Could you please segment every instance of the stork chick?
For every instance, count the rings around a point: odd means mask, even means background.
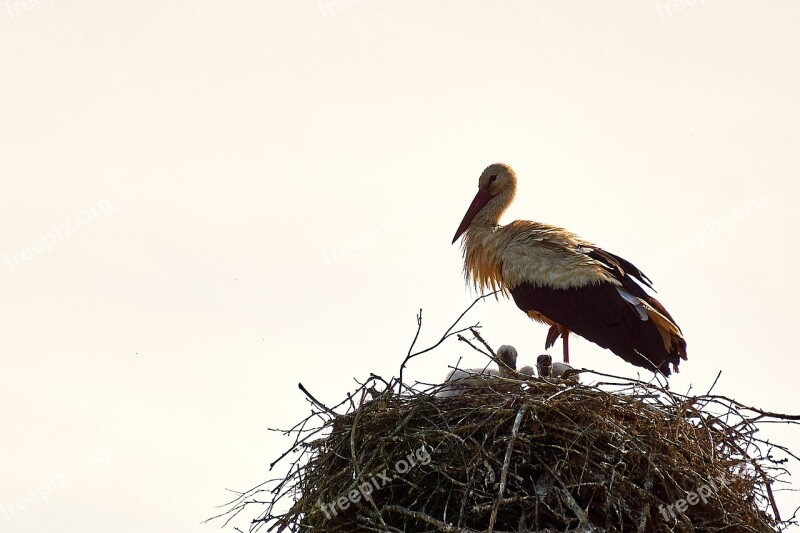
[[[455,369],[451,371],[445,379],[445,383],[453,385],[444,388],[437,393],[436,396],[445,397],[459,395],[467,389],[478,389],[488,387],[492,385],[491,381],[487,380],[487,376],[495,376],[503,378],[514,378],[516,369],[517,352],[514,346],[504,345],[497,349],[497,355],[498,369],[490,368]]]
[[[561,362],[553,362],[552,357],[548,354],[543,354],[538,356],[537,361],[537,369],[540,377],[563,379],[576,382],[579,381],[578,375],[579,373],[571,365]]]
[[[522,367],[519,371],[519,373],[525,376],[534,376],[535,374],[534,368],[528,365],[527,365]]]

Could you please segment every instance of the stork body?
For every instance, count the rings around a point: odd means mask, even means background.
[[[504,226],[498,225],[500,217],[513,200],[516,190],[516,175],[508,165],[492,164],[484,171],[479,180],[479,189],[454,237],[453,243],[463,234],[464,274],[478,290],[499,289],[513,298],[518,307],[534,320],[550,325],[545,348],[550,347],[560,335],[564,338],[565,363],[568,359],[567,336],[573,332],[613,352],[629,363],[670,375],[670,364],[677,371],[679,361],[686,358],[686,343],[679,328],[664,307],[639,284],[652,288],[649,279],[636,267],[625,259],[608,252],[562,228],[532,221],[514,221]]]
[[[523,375],[524,376],[531,376],[529,377],[535,376],[535,373],[533,367],[529,365],[526,365],[519,369],[519,374]]]

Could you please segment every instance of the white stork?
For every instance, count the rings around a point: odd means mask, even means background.
[[[516,192],[516,174],[507,164],[491,164],[479,177],[479,189],[455,234],[453,243],[463,235],[464,275],[479,290],[492,289],[510,293],[518,307],[531,318],[550,326],[545,348],[551,347],[560,334],[563,338],[564,361],[568,362],[568,333],[573,332],[613,352],[629,363],[670,375],[670,365],[677,373],[680,360],[686,358],[686,343],[678,326],[660,302],[648,294],[637,281],[652,289],[650,281],[639,269],[625,259],[608,252],[562,228],[532,221],[515,221],[503,226],[498,224],[501,216],[513,200]]]

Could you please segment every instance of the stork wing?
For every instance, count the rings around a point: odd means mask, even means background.
[[[587,250],[595,250],[594,246],[564,229],[535,222],[515,221],[503,227],[501,231],[508,233],[508,242],[501,254],[501,274],[505,285],[510,289],[525,282],[557,289],[565,289],[605,282],[616,284],[613,268],[588,254]]]
[[[675,368],[681,357],[685,359],[685,340],[666,309],[637,282],[651,288],[650,280],[633,264],[559,228],[531,222],[509,224],[517,230],[502,253],[501,266],[503,280],[519,308],[528,313],[535,312],[601,346],[609,349],[630,363],[652,369],[657,368],[668,375],[670,362]]]

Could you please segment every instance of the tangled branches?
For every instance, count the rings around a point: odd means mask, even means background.
[[[328,408],[307,394],[313,406],[311,415],[287,432],[296,438],[288,453],[297,452],[287,476],[240,494],[223,515],[229,519],[250,506],[260,506],[260,514],[251,524],[251,530],[348,532],[357,531],[776,531],[794,523],[794,517],[782,521],[771,491],[786,476],[785,461],[798,458],[787,449],[755,437],[760,424],[767,422],[797,423],[798,417],[769,413],[711,393],[693,396],[672,393],[659,385],[593,373],[600,381],[589,385],[544,378],[509,379],[488,376],[486,385],[451,397],[436,396],[442,385],[407,385],[373,375],[341,404]],[[454,331],[458,320],[439,341],[464,330]]]

